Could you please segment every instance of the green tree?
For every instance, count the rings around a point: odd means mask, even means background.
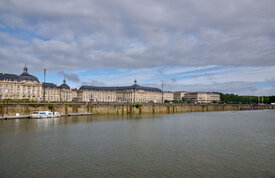
[[[48,109],[52,111],[54,107],[51,103],[49,106],[48,104]]]

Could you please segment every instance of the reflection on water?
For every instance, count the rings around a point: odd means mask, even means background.
[[[165,117],[165,115],[110,115],[104,116],[106,115],[101,115],[97,116],[93,115],[94,116],[71,116],[58,118],[54,118],[32,119],[27,119],[5,120],[0,120],[0,134],[3,133],[7,133],[11,132],[14,133],[28,131],[38,130],[43,129],[47,129],[55,126],[62,125],[76,124],[83,123],[102,121],[106,121],[127,120],[148,119],[155,119]]]
[[[59,177],[183,177],[275,177],[275,155],[275,111],[270,110],[266,111],[248,111],[192,113],[165,115],[151,115],[119,116],[115,115],[103,116],[86,116],[46,119],[0,120],[0,177],[48,177],[52,176]]]

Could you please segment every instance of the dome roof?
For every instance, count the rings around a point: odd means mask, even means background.
[[[39,82],[38,78],[34,76],[30,75],[27,71],[28,71],[28,69],[26,65],[25,66],[23,70],[23,72],[20,76],[19,74],[18,80],[21,81],[25,81],[23,80],[28,81],[32,81]]]
[[[64,78],[63,82],[64,83],[57,88],[66,89],[70,89],[70,87],[66,84],[66,80]]]

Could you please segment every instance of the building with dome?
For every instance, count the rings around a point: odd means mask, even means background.
[[[129,86],[106,87],[90,86],[81,86],[78,92],[78,101],[87,102],[93,101],[98,102],[128,102],[133,103],[140,102],[138,103],[149,102],[160,103],[169,98],[169,99],[173,98],[173,93],[171,92],[163,92],[159,88],[147,87],[138,85],[136,80],[135,80],[133,85]]]
[[[77,90],[75,89],[70,89],[70,87],[66,84],[66,80],[64,79],[62,84],[59,86],[55,84],[51,83],[44,83],[42,84],[44,92],[45,92],[45,100],[48,101],[56,101],[60,102],[77,100]]]
[[[28,69],[26,65],[23,69],[23,73],[20,75],[1,73],[0,76],[0,99],[26,99],[38,101],[42,99],[42,83],[39,82],[38,78],[28,73]]]
[[[77,100],[77,91],[76,89],[72,89],[66,84],[66,80],[64,78],[63,82],[64,83],[59,86],[58,85],[58,89],[60,94],[60,101],[70,101]]]
[[[39,82],[38,78],[28,73],[28,67],[25,65],[23,69],[23,73],[21,75],[1,73],[0,76],[0,100],[5,99],[16,99],[20,100],[25,99],[36,101],[71,101],[77,98],[77,92],[75,89],[71,89],[66,83],[65,78],[63,82],[59,87],[55,84],[51,83],[43,83]]]
[[[39,82],[38,78],[32,75],[31,75],[28,73],[28,69],[26,65],[25,65],[23,69],[23,73],[22,74],[18,76],[20,82],[21,81],[29,81],[39,83]]]
[[[20,100],[25,99],[36,101],[61,102],[68,102],[72,101],[85,102],[89,102],[93,101],[98,102],[127,102],[131,103],[140,102],[138,103],[149,102],[160,103],[166,100],[173,100],[173,92],[164,92],[158,88],[142,86],[138,85],[136,79],[133,85],[129,86],[104,87],[96,86],[81,86],[79,90],[75,89],[71,89],[69,85],[66,84],[66,80],[64,79],[62,84],[59,86],[53,83],[39,82],[38,78],[28,73],[28,69],[26,64],[23,69],[23,73],[20,75],[1,73],[0,76],[0,100],[5,99],[16,99]]]

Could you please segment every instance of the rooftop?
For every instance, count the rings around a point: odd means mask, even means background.
[[[4,80],[17,81],[30,81],[39,82],[38,78],[29,74],[28,71],[28,69],[26,65],[25,66],[23,69],[23,73],[22,74],[18,76],[15,74],[9,74],[1,73],[0,76],[0,80]]]
[[[14,81],[18,81],[18,77],[19,78],[17,75],[13,74],[9,74],[1,73],[0,76],[0,80],[7,80]]]
[[[57,85],[52,83],[48,83],[44,82],[46,83],[42,83],[42,87],[45,88],[57,88]]]
[[[70,87],[66,84],[66,80],[64,78],[63,83],[64,84],[62,84],[57,88],[64,89],[70,89]]]

